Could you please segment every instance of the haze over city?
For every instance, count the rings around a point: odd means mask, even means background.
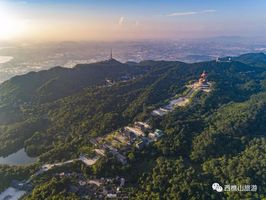
[[[199,38],[206,37],[235,35],[249,37],[261,37],[266,30],[266,1],[258,0],[213,1],[209,0],[199,1],[195,0],[187,1],[160,0],[156,1],[143,1],[101,0],[103,1],[91,0],[86,1],[78,0],[61,0],[55,1],[13,0],[15,1],[2,0],[0,3],[0,23],[1,29],[0,36],[0,40],[11,41],[17,40],[28,41],[80,41],[84,40],[88,41],[125,40],[162,39]]]

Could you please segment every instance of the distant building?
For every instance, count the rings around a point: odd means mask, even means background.
[[[143,131],[142,130],[138,128],[132,127],[127,126],[126,128],[125,126],[125,130],[126,130],[133,133],[137,136],[144,136],[145,135]]]
[[[164,135],[163,131],[159,129],[156,129],[154,133],[157,138],[159,138]]]
[[[114,85],[115,83],[113,80],[109,79],[105,79],[106,85],[109,86],[109,87]]]
[[[202,84],[207,84],[207,77],[208,75],[204,70],[199,79],[199,83]]]
[[[150,141],[147,137],[142,137],[139,142],[136,143],[136,147],[139,149],[143,149],[144,147],[149,145]]]
[[[125,135],[125,134],[122,133],[117,135],[116,134],[115,139],[122,143],[127,143],[127,139]]]
[[[219,56],[217,59],[216,57],[216,62],[231,62],[232,61],[231,57],[221,58],[220,60]]]
[[[143,131],[147,131],[151,129],[151,126],[149,124],[142,122],[136,122],[134,123],[135,127],[136,127],[142,130]]]
[[[144,148],[145,146],[145,142],[143,141],[139,141],[141,142],[136,143],[136,148],[140,149],[140,150]]]
[[[102,156],[105,156],[106,154],[105,149],[96,149],[94,150],[98,155]]]
[[[170,110],[164,108],[160,108],[152,111],[152,115],[157,116],[162,116],[168,113]]]
[[[149,139],[154,140],[156,140],[157,139],[155,134],[151,132],[148,134]]]
[[[134,141],[136,138],[136,136],[133,132],[125,130],[123,133],[128,139],[130,141]]]
[[[109,193],[108,195],[107,193],[107,198],[117,198],[117,194],[115,194]]]

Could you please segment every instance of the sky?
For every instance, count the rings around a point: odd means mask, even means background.
[[[128,40],[157,39],[173,39],[196,38],[222,36],[244,36],[252,37],[263,36],[266,31],[266,0],[0,0],[0,40],[25,40],[48,41],[105,41]]]

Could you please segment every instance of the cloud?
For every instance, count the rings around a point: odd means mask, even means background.
[[[123,25],[125,21],[125,18],[122,16],[121,16],[118,21],[118,25]]]
[[[175,12],[177,13],[173,13],[166,15],[169,16],[181,16],[194,15],[198,13],[196,12]]]
[[[212,13],[217,11],[213,9],[208,9],[210,10],[203,10],[197,13]]]
[[[167,14],[166,16],[174,17],[175,16],[185,16],[194,15],[207,13],[211,13],[216,12],[216,10],[210,9],[206,10],[197,11],[183,12],[178,12]]]
[[[129,28],[138,27],[142,24],[137,20],[136,20],[124,17],[125,16],[121,16],[118,20],[117,22],[118,26],[122,27],[125,28],[123,27]]]

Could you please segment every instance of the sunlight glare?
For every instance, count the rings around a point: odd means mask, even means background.
[[[0,3],[0,40],[6,40],[15,38],[20,36],[26,29],[27,21],[16,16],[14,12],[5,5]]]

